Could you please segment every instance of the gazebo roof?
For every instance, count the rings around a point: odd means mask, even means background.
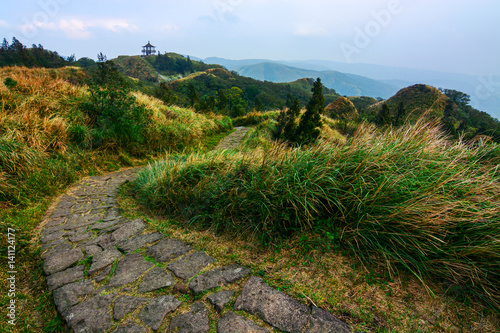
[[[154,46],[150,43],[150,42],[149,40],[148,43],[148,44],[142,47],[156,47]]]

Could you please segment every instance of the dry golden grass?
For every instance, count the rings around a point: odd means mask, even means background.
[[[0,69],[0,79],[2,83],[7,77],[17,81],[17,85],[9,89],[4,84],[0,84],[0,125],[0,134],[4,139],[26,144],[29,147],[41,152],[63,152],[67,149],[69,120],[71,116],[71,111],[78,101],[86,96],[86,88],[73,85],[67,82],[56,70],[42,69],[30,69],[22,67],[5,67]]]
[[[158,99],[139,92],[133,92],[132,95],[136,98],[137,102],[152,111],[152,121],[147,129],[149,134],[146,140],[146,146],[162,151],[176,148],[181,149],[189,146],[193,149],[201,144],[204,137],[227,130],[232,127],[229,118],[218,115],[210,115],[210,117],[195,112],[191,109],[174,106],[166,106],[163,102]],[[163,141],[158,139],[163,137]]]

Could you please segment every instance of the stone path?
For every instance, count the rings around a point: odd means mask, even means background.
[[[237,148],[239,144],[243,138],[250,130],[250,128],[242,127],[236,127],[234,132],[229,135],[222,140],[216,147],[215,149],[217,150],[226,149]]]
[[[291,297],[269,286],[260,278],[253,276],[248,268],[235,264],[217,268],[217,261],[209,255],[177,239],[172,239],[151,229],[142,219],[128,220],[122,217],[117,202],[117,190],[120,185],[134,177],[136,168],[97,177],[90,177],[79,182],[61,197],[43,228],[41,238],[44,262],[43,268],[47,276],[47,284],[53,295],[55,304],[70,330],[76,332],[210,332],[228,333],[259,332],[270,332],[272,328],[287,332],[350,332],[349,327],[324,310],[304,305]],[[245,313],[261,318],[267,325],[261,326],[244,316]]]

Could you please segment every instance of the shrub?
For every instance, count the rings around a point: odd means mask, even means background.
[[[17,86],[17,81],[16,81],[9,77],[7,77],[4,81],[4,85],[9,88],[13,88]]]
[[[139,144],[143,142],[146,128],[150,120],[151,115],[150,110],[138,104],[135,97],[130,94],[130,90],[114,63],[110,61],[97,63],[97,68],[93,71],[89,82],[90,100],[83,104],[83,108],[87,114],[91,117],[94,129],[98,133],[94,133],[94,140],[93,144],[97,146],[103,143],[113,146],[118,146],[129,149],[137,152]]]
[[[73,125],[68,129],[68,133],[70,141],[80,146],[80,147],[84,147],[88,148],[90,143],[90,132],[86,125]]]

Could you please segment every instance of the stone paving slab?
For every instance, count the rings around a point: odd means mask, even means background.
[[[140,248],[145,247],[145,245],[153,243],[165,237],[159,233],[151,233],[137,236],[133,238],[127,240],[117,245],[118,249],[127,253],[133,252]]]
[[[236,315],[234,312],[228,312],[219,320],[217,328],[219,333],[268,333],[269,330],[259,326],[252,321],[244,318],[244,317]]]
[[[84,296],[91,295],[95,289],[92,283],[87,280],[83,280],[83,281],[67,284],[57,289],[53,292],[54,302],[56,306],[60,313],[62,313],[74,305],[78,304],[80,302],[79,298]]]
[[[223,310],[225,305],[231,301],[231,299],[235,293],[234,291],[226,290],[225,291],[221,291],[211,295],[207,296],[207,300],[214,306],[218,313],[221,313]]]
[[[139,317],[146,325],[156,331],[161,325],[166,314],[174,311],[182,304],[173,296],[170,295],[166,296],[158,297],[145,306],[139,314]]]
[[[115,300],[114,305],[113,315],[115,321],[119,321],[123,317],[136,309],[141,305],[147,302],[148,298],[129,296],[120,296]]]
[[[207,332],[210,327],[216,327],[219,333],[234,332],[269,332],[272,325],[286,332],[349,332],[348,326],[326,311],[315,307],[311,308],[268,286],[260,278],[252,277],[245,281],[251,272],[248,268],[235,264],[209,269],[216,261],[209,254],[195,249],[191,245],[149,229],[142,219],[128,220],[120,216],[120,209],[117,203],[117,191],[120,185],[134,177],[137,170],[132,169],[101,176],[90,177],[74,185],[59,200],[41,232],[43,267],[57,309],[64,319],[70,332],[150,332],[161,328],[166,332]],[[235,148],[241,139],[249,129],[237,129],[236,134],[222,145],[221,149]],[[235,314],[234,309],[258,316],[270,325],[262,328],[251,320]],[[229,284],[228,290],[221,290],[204,296],[203,292]],[[245,282],[243,289],[236,286],[239,281]],[[234,306],[230,305],[236,294],[237,298]]]
[[[266,322],[275,327],[286,332],[297,333],[301,333],[306,326],[311,312],[308,306],[298,302],[291,297],[265,284],[262,279],[252,276],[246,283],[240,296],[237,300],[234,307],[237,310],[242,310],[258,316]]]
[[[186,280],[194,276],[204,268],[211,264],[215,262],[215,259],[209,256],[205,252],[199,251],[192,254],[188,255],[176,260],[168,265],[167,268],[173,272],[177,276],[182,279]]]
[[[191,246],[177,239],[164,239],[155,245],[151,246],[148,250],[148,254],[155,258],[159,262],[167,262],[178,257],[183,255],[187,253],[193,249]]]
[[[191,311],[186,313],[181,314],[173,318],[169,326],[168,332],[189,333],[206,333],[210,329],[209,324],[208,310],[205,305],[201,302],[196,302],[190,306]]]
[[[75,332],[105,332],[112,326],[112,319],[110,309],[111,303],[115,295],[111,294],[101,296],[96,296],[73,307],[64,313],[64,317],[67,322],[69,327]]]
[[[113,333],[147,333],[148,331],[146,328],[135,323],[131,323],[131,324],[119,326],[115,332]]]
[[[216,147],[215,150],[232,149],[236,149],[241,141],[250,130],[249,128],[241,127],[236,127],[234,132],[229,135],[222,140]]]
[[[159,267],[155,267],[145,274],[141,283],[138,288],[138,293],[143,293],[153,291],[162,288],[173,286],[175,283],[175,279],[172,273],[168,272],[164,269]]]
[[[92,275],[98,271],[110,265],[116,260],[122,257],[122,253],[118,250],[115,248],[109,248],[93,256],[92,260],[92,264],[89,270],[88,269],[88,273]]]
[[[84,257],[83,253],[82,253],[81,249],[73,249],[68,251],[63,251],[54,253],[46,257],[44,261],[43,268],[46,275],[50,275],[64,270],[70,267],[75,264]]]
[[[131,283],[137,281],[141,275],[151,268],[154,264],[150,262],[147,262],[141,254],[134,253],[125,256],[118,264],[116,271],[116,275],[112,277],[109,283],[109,287],[117,287]]]
[[[189,283],[189,287],[191,291],[195,294],[224,285],[232,283],[237,281],[245,277],[251,273],[249,269],[236,264],[233,264],[228,266],[208,271],[196,277]]]
[[[80,280],[84,278],[84,274],[83,272],[84,266],[80,265],[81,266],[76,266],[68,269],[64,271],[53,274],[47,277],[47,283],[50,291],[58,288],[70,283]]]

